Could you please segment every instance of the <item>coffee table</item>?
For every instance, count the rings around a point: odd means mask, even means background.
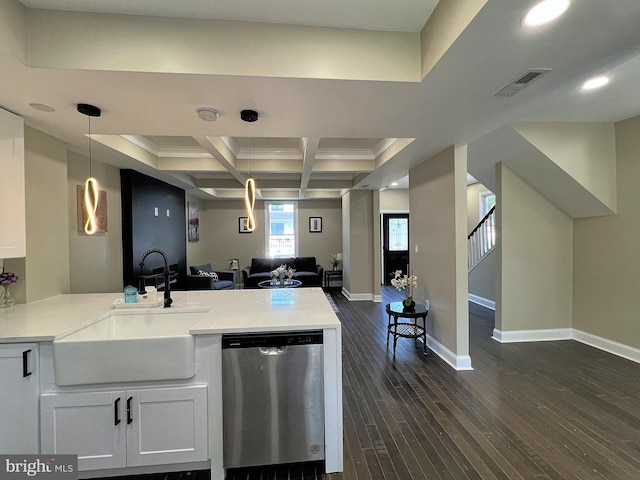
[[[386,305],[386,311],[388,315],[387,338],[387,346],[389,341],[389,335],[393,335],[393,352],[395,356],[396,345],[398,337],[418,339],[417,338],[422,337],[424,343],[423,348],[423,353],[427,356],[426,323],[426,318],[428,314],[428,309],[423,305],[416,304],[414,310],[410,312],[404,311],[402,302],[394,302]],[[422,326],[417,323],[417,318],[423,318]],[[399,321],[399,319],[407,319],[410,321]],[[393,316],[393,322],[390,320]]]
[[[286,279],[283,285],[279,281],[273,285],[271,280],[264,280],[258,283],[258,287],[268,289],[273,288],[294,288],[298,287],[303,284],[300,280],[290,279],[292,280]]]

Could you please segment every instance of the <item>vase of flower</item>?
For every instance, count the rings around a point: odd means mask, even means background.
[[[16,303],[11,293],[10,286],[18,281],[18,276],[11,272],[4,271],[4,268],[2,273],[0,273],[0,285],[2,288],[0,291],[0,308],[7,308],[12,306]]]
[[[414,301],[412,296],[407,296],[403,301],[403,312],[414,312],[415,310],[415,301]]]
[[[10,286],[8,285],[2,285],[2,289],[0,292],[0,308],[7,308],[12,306],[16,303],[11,293]]]
[[[391,283],[397,290],[405,292],[405,297],[402,302],[403,306],[403,312],[415,312],[415,302],[412,295],[414,290],[417,286],[417,276],[413,275],[403,275],[402,271],[398,270],[394,272],[394,277],[391,281]]]

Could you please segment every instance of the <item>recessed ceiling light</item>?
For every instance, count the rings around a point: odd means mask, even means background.
[[[55,110],[54,108],[48,105],[37,103],[30,103],[29,105],[33,108],[40,111],[47,112],[54,112]]]
[[[203,107],[196,109],[197,112],[199,117],[203,120],[208,121],[216,121],[219,115],[218,111],[212,108],[208,107]]]
[[[392,181],[391,186],[398,186],[398,182],[393,182]]]
[[[610,80],[607,76],[600,76],[594,77],[584,82],[582,86],[582,90],[592,90],[600,88],[608,84]]]
[[[525,15],[522,22],[525,27],[538,27],[549,23],[556,19],[566,12],[570,5],[570,0],[542,0],[533,6]]]

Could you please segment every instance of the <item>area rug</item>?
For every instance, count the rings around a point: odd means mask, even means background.
[[[339,311],[333,299],[329,293],[325,293],[326,297],[334,312],[338,313]]]

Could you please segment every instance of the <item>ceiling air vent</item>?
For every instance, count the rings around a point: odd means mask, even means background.
[[[510,97],[518,92],[542,75],[552,70],[551,68],[532,68],[526,70],[515,79],[510,82],[499,90],[493,94],[493,96]]]

